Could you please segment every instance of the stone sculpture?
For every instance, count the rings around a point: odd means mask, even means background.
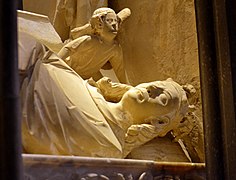
[[[34,68],[32,75],[29,79],[25,79],[22,90],[23,112],[23,145],[26,151],[30,153],[57,154],[86,156],[105,157],[113,157],[124,158],[133,148],[137,147],[158,136],[163,137],[168,132],[177,127],[187,111],[188,105],[186,95],[182,87],[170,79],[163,81],[158,81],[141,84],[135,87],[127,86],[126,91],[118,103],[111,103],[105,100],[103,96],[99,93],[99,89],[90,85],[85,81],[62,60],[53,54],[48,57],[46,55],[42,60],[38,60]],[[108,81],[107,84],[113,86],[112,82]]]
[[[88,33],[70,42],[63,47],[57,40],[47,42],[46,34],[50,37],[54,35],[45,31],[44,38],[39,37],[34,28],[42,23],[42,19],[37,23],[37,19],[43,17],[30,14],[23,13],[19,26],[19,30],[44,45],[37,45],[33,55],[27,57],[31,57],[32,66],[28,64],[27,76],[24,80],[21,88],[22,96],[22,123],[23,145],[25,152],[30,153],[68,155],[88,156],[97,157],[111,157],[124,158],[132,150],[157,137],[163,137],[169,132],[177,128],[188,110],[188,103],[185,91],[179,84],[170,79],[163,81],[156,81],[148,83],[144,83],[134,87],[128,85],[117,83],[112,83],[109,78],[103,78],[97,81],[90,79],[86,81],[72,68],[66,62],[64,50],[75,43],[76,46],[85,45],[86,39],[91,40],[93,37]],[[119,17],[124,17],[127,15],[126,10],[121,12],[124,16]],[[58,47],[62,47],[62,51],[57,51]],[[111,11],[106,8],[104,12]],[[22,27],[28,23],[27,28]],[[100,11],[98,17],[100,20]]]
[[[121,0],[117,1],[111,1],[110,6],[116,11],[128,6],[131,9],[132,15],[122,28],[122,30],[119,34],[119,41],[122,46],[127,73],[130,83],[135,85],[140,83],[155,80],[157,76],[160,79],[165,79],[171,77],[180,84],[189,84],[193,85],[196,91],[194,95],[188,102],[196,107],[193,113],[196,117],[188,117],[184,124],[186,124],[185,128],[181,128],[181,130],[189,131],[190,134],[187,133],[181,138],[185,145],[191,155],[191,159],[195,162],[204,162],[203,124],[199,68],[198,47],[195,10],[194,4],[194,0],[184,1],[179,0],[161,1],[154,1],[150,2],[149,0],[136,1],[130,0]],[[143,155],[148,153],[146,151],[141,157],[148,159]],[[149,152],[150,157],[154,157]],[[198,129],[197,134],[195,129]],[[187,121],[190,123],[187,125]]]
[[[108,67],[110,65],[114,70],[120,82],[126,83],[127,82],[125,74],[122,50],[119,44],[115,39],[120,25],[130,14],[130,10],[126,8],[117,14],[110,8],[99,8],[94,12],[90,22],[82,27],[79,27],[72,30],[72,35],[73,40],[65,45],[57,55],[68,63],[82,78],[87,79],[91,77],[98,81],[102,76],[99,70],[104,66]]]
[[[94,10],[99,9],[97,8],[107,6],[108,3],[107,0],[56,0],[56,5],[57,3],[55,10],[56,11],[53,18],[52,23],[58,33],[63,40],[67,40],[70,35],[70,30],[78,26],[81,26],[88,22]]]

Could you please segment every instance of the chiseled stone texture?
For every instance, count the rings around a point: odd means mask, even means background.
[[[129,0],[110,0],[109,4],[116,12],[125,7],[131,8],[131,16],[124,24],[118,37],[123,49],[125,63],[128,77],[132,85],[155,80],[162,80],[170,77],[174,80],[181,84],[190,84],[194,86],[196,90],[195,94],[191,99],[190,104],[195,105],[196,109],[194,112],[197,116],[199,120],[195,128],[202,128],[202,116],[199,72],[198,49],[196,28],[196,24],[194,4],[194,0],[135,0],[137,1]],[[194,149],[198,146],[201,162],[204,158],[203,151],[203,133],[201,129],[200,134],[196,135],[190,134],[185,137],[186,143],[191,146],[187,149]],[[190,144],[194,144],[188,140],[193,139],[198,139],[194,146]],[[194,151],[191,153],[194,159],[199,159]]]
[[[191,83],[198,80],[199,74],[197,38],[195,21],[194,0],[139,0],[134,2],[133,0],[118,0],[120,1],[111,0],[112,8],[118,11],[123,8],[126,7],[130,8],[132,13],[129,19],[125,22],[119,39],[122,45],[127,68],[128,75],[132,84],[138,84],[144,82],[155,80],[162,80],[171,77],[181,84],[187,83]]]

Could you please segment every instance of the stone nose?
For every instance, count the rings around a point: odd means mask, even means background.
[[[113,23],[112,26],[114,30],[118,30],[118,27],[116,23]]]

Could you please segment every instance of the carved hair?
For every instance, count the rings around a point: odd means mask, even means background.
[[[104,7],[100,8],[99,8],[93,12],[93,14],[89,22],[83,26],[75,28],[72,30],[71,31],[72,38],[74,39],[83,35],[86,35],[99,34],[103,27],[104,20],[105,16],[109,13],[113,13],[116,14],[114,10],[110,8]],[[117,15],[119,25],[120,27],[121,23],[129,17],[131,13],[130,9],[126,8],[122,9]]]
[[[94,11],[92,16],[94,16],[101,15],[99,16],[104,15],[105,15],[109,13],[115,13],[116,14],[114,10],[110,8],[104,7],[100,8],[99,8]]]

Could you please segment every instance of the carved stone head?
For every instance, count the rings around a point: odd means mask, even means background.
[[[105,8],[100,8],[94,11],[94,12],[90,21],[91,27],[96,31],[94,32],[100,35],[108,35],[108,34],[116,36],[119,29],[120,25],[130,14],[130,10],[127,8],[126,8],[122,10],[117,14],[116,15],[115,11],[110,8],[109,8],[103,7]]]
[[[133,119],[134,124],[150,123],[159,129],[160,133],[159,137],[160,136],[164,136],[171,130],[177,127],[182,119],[188,111],[188,103],[187,99],[186,94],[182,87],[171,79],[167,79],[166,81],[157,81],[148,83],[144,83],[137,86],[133,88],[126,92],[121,101],[123,107],[125,111],[130,114]]]
[[[97,8],[99,9],[95,10],[90,20],[86,25],[72,29],[71,32],[71,34],[73,38],[78,37],[84,35],[90,35],[95,34],[101,36],[109,36],[112,38],[114,38],[116,36],[120,26],[124,20],[125,20],[129,17],[131,13],[130,9],[126,8],[122,9],[117,15],[113,9],[105,7],[102,8]]]

